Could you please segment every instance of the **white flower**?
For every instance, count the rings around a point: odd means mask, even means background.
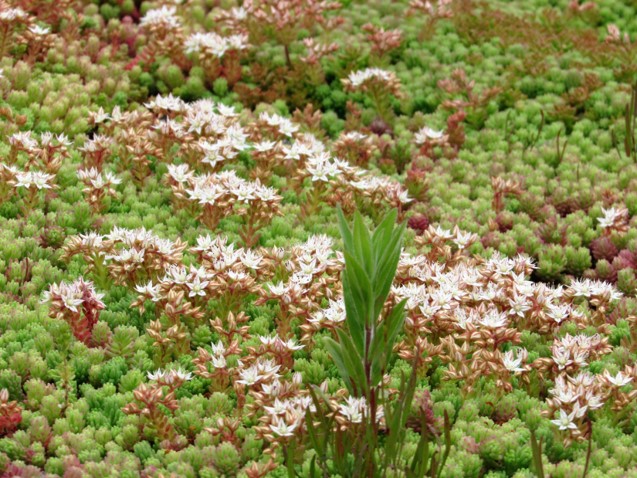
[[[230,14],[233,19],[237,21],[241,21],[246,19],[248,15],[248,14],[247,10],[243,7],[234,7],[230,10]]]
[[[328,308],[319,311],[312,317],[308,321],[319,324],[325,321],[334,324],[343,323],[346,319],[344,300],[341,298],[337,300],[330,299]]]
[[[456,228],[455,236],[452,240],[457,247],[461,249],[465,249],[476,239],[473,233],[467,232],[463,232]]]
[[[22,148],[26,150],[31,150],[36,149],[38,145],[36,140],[31,137],[31,131],[26,131],[24,132],[19,132],[12,134],[9,138],[9,143],[13,146],[17,146]]]
[[[577,401],[575,404],[574,402],[573,409],[572,414],[573,414],[575,418],[579,418],[583,417],[586,413],[589,407],[586,405],[581,406]]]
[[[363,415],[367,413],[367,404],[365,398],[347,397],[345,404],[338,404],[340,414],[344,416],[350,423],[362,423]]]
[[[577,429],[577,425],[573,421],[575,417],[575,411],[570,414],[566,413],[564,410],[560,409],[559,412],[559,418],[557,419],[551,420],[552,423],[558,426],[560,430]]]
[[[525,316],[525,312],[527,312],[531,307],[528,300],[525,296],[521,295],[514,291],[513,297],[509,299],[509,304],[510,308],[509,311],[512,315],[516,315],[522,318]]]
[[[96,250],[101,248],[105,237],[94,232],[90,232],[87,234],[80,234],[79,237],[83,246],[86,246],[87,248]]]
[[[589,409],[594,410],[603,407],[603,402],[600,396],[594,394],[594,390],[588,389],[585,394],[584,399],[586,402]]]
[[[103,173],[103,177],[105,182],[110,184],[113,185],[117,185],[121,183],[121,179],[116,176],[112,173],[108,171]]]
[[[285,136],[290,137],[292,137],[294,133],[298,131],[299,127],[295,125],[290,121],[286,119],[286,120],[281,122],[279,125],[279,132]]]
[[[595,379],[591,373],[584,371],[583,372],[579,372],[577,376],[573,377],[569,377],[568,379],[570,383],[577,387],[589,388],[593,386],[595,382]]]
[[[148,379],[158,381],[160,380],[166,384],[171,385],[178,381],[182,382],[192,380],[192,373],[179,369],[168,371],[163,371],[159,368],[157,371],[147,374]]]
[[[342,135],[340,136],[344,139],[352,141],[361,141],[367,138],[368,137],[367,135],[357,131],[351,131],[349,132],[340,134]]]
[[[332,178],[338,175],[339,173],[338,169],[334,163],[329,160],[329,155],[325,154],[309,157],[306,168],[313,182],[318,181],[327,182]]]
[[[142,263],[144,260],[145,253],[145,249],[141,249],[139,250],[135,248],[128,249],[123,249],[118,256],[112,256],[106,256],[107,259],[113,259],[117,261],[125,262]]]
[[[266,383],[262,384],[262,390],[264,394],[271,397],[275,397],[279,395],[281,391],[281,383],[277,378],[270,383]]]
[[[155,99],[143,105],[150,109],[155,109],[179,112],[186,110],[186,103],[179,98],[170,94],[166,96],[157,95]]]
[[[233,106],[228,106],[221,103],[220,103],[216,105],[216,107],[220,115],[228,118],[237,116],[238,114]]]
[[[255,194],[258,199],[263,202],[277,202],[281,200],[281,197],[276,194],[276,190],[270,187],[262,186],[257,183],[257,187],[255,189]]]
[[[77,307],[81,305],[83,303],[83,299],[80,297],[75,296],[63,295],[61,298],[66,308],[70,309],[74,312],[78,312]]]
[[[28,16],[26,12],[20,8],[9,8],[0,12],[0,21],[12,21],[17,19],[21,20],[27,18]]]
[[[240,375],[240,380],[237,380],[237,384],[238,383],[249,386],[253,385],[260,381],[262,377],[261,376],[257,367],[253,366],[248,368],[241,371],[239,375]]]
[[[562,304],[560,305],[549,305],[549,310],[547,316],[552,319],[559,324],[570,317],[572,310],[569,304]]]
[[[243,272],[237,272],[231,270],[227,272],[227,277],[232,281],[236,282],[240,282],[248,278],[247,274]]]
[[[284,415],[288,409],[289,403],[288,401],[282,401],[276,398],[272,407],[264,406],[264,409],[271,415]]]
[[[235,196],[237,201],[249,203],[251,200],[255,199],[255,193],[254,189],[245,184],[246,185],[242,185],[233,192]]]
[[[244,34],[235,34],[229,36],[225,38],[226,45],[229,50],[235,50],[239,51],[248,49],[250,46],[248,42],[248,36]]]
[[[300,141],[296,141],[289,147],[284,146],[282,149],[283,150],[285,159],[301,160],[301,156],[310,156],[313,152],[311,148],[305,143]]]
[[[581,394],[577,390],[572,387],[568,385],[564,378],[560,376],[558,376],[555,381],[555,388],[548,391],[553,395],[556,400],[562,404],[569,404],[574,402],[580,398]]]
[[[188,273],[185,267],[181,266],[171,265],[167,270],[166,276],[162,280],[162,282],[167,282],[171,281],[177,284],[185,284],[188,280]]]
[[[268,346],[274,345],[276,342],[278,338],[277,336],[270,337],[268,336],[259,336],[259,338],[262,344]]]
[[[467,328],[468,324],[473,324],[475,321],[473,314],[467,314],[466,309],[459,309],[456,313],[455,317],[454,317],[456,321],[458,326],[464,330],[468,329]]]
[[[247,250],[243,252],[240,258],[241,263],[247,268],[254,270],[258,270],[263,259],[261,255],[251,250]]]
[[[197,236],[197,246],[193,247],[193,251],[200,251],[202,252],[210,250],[216,242],[215,239],[214,241],[208,233],[206,236]]]
[[[507,326],[507,317],[505,313],[502,313],[495,310],[490,310],[487,314],[479,319],[478,323],[485,327],[494,329]]]
[[[575,297],[590,297],[593,293],[593,285],[592,281],[588,279],[582,280],[576,280],[572,281],[569,287],[572,291]]]
[[[222,369],[226,368],[227,364],[226,358],[223,356],[212,356],[211,360],[213,367],[217,368],[218,369]]]
[[[454,235],[450,230],[442,228],[439,224],[438,226],[434,227],[435,226],[429,226],[429,232],[431,232],[438,238],[445,240],[451,239],[455,236]]]
[[[293,122],[286,118],[276,114],[269,115],[267,112],[263,112],[259,117],[259,119],[267,123],[268,125],[278,127],[280,133],[285,136],[290,137],[299,130],[299,126],[295,125]]]
[[[38,25],[33,25],[29,27],[29,31],[35,35],[40,36],[46,35],[46,34],[50,33],[50,29],[47,27],[42,27]]]
[[[280,369],[280,365],[276,365],[272,360],[264,360],[257,362],[256,366],[257,370],[265,375],[274,374]]]
[[[213,343],[211,343],[212,353],[215,355],[222,355],[224,354],[226,349],[225,348],[224,344],[220,341],[218,341],[217,344]]]
[[[194,279],[186,284],[190,288],[189,297],[200,296],[205,297],[206,293],[205,288],[209,285],[209,281],[202,281],[198,275],[193,278]]]
[[[96,293],[92,282],[86,282],[81,278],[70,284],[64,282],[57,284],[52,284],[49,289],[44,294],[43,299],[43,303],[59,300],[63,303],[66,308],[76,313],[78,312],[77,307],[86,301],[99,309],[103,309],[105,305],[101,301],[103,294]]]
[[[396,188],[394,191],[394,195],[396,200],[401,204],[407,204],[413,201],[413,200],[409,195],[407,190]]]
[[[150,296],[152,302],[157,302],[161,299],[160,290],[159,284],[154,285],[151,280],[145,285],[139,285],[135,286],[135,290],[140,294],[146,295]]]
[[[441,139],[444,135],[444,131],[440,131],[434,130],[428,127],[424,127],[415,134],[414,139],[416,144],[423,144],[430,140],[437,140]]]
[[[171,371],[168,379],[168,383],[173,383],[174,379],[176,378],[182,381],[191,381],[193,376],[191,372],[187,372],[179,368],[180,369],[173,370]]]
[[[262,153],[270,152],[271,151],[275,148],[277,143],[273,141],[261,141],[257,143],[252,144],[255,151]]]
[[[600,226],[604,229],[608,228],[612,226],[620,219],[627,219],[627,210],[624,208],[618,208],[612,207],[608,209],[602,208],[602,212],[603,216],[598,219]]]
[[[394,73],[389,71],[378,68],[365,68],[367,69],[351,72],[346,80],[348,82],[354,87],[358,87],[371,79],[378,79],[387,82],[395,79],[396,78]]]
[[[162,6],[161,8],[148,10],[148,11],[140,21],[140,26],[145,27],[143,26],[161,25],[170,28],[178,28],[180,24],[179,20],[176,16],[176,8],[174,7]]]
[[[294,435],[294,432],[298,425],[297,421],[291,424],[287,424],[282,418],[276,417],[272,424],[269,425],[272,432],[276,435],[283,437],[289,437]]]
[[[573,363],[571,357],[570,350],[566,348],[562,347],[553,347],[552,354],[552,358],[558,367],[559,370],[562,370]]]
[[[582,351],[576,351],[573,355],[573,363],[577,365],[579,367],[584,367],[587,365],[588,351],[584,350],[580,350]]]
[[[148,372],[147,377],[150,381],[151,380],[155,381],[164,379],[166,376],[166,372],[165,372],[160,369],[159,369],[154,372]]]
[[[40,190],[43,189],[51,189],[52,186],[48,183],[54,178],[54,175],[49,174],[40,172],[21,172],[17,171],[15,176],[16,180],[15,186],[20,187],[29,188],[34,187]]]
[[[277,283],[279,284],[268,284],[268,286],[270,293],[276,296],[282,296],[288,292],[288,287],[282,282]]]
[[[626,385],[632,381],[632,377],[624,375],[621,371],[614,376],[610,375],[609,371],[605,369],[603,376],[612,384],[617,387],[622,387]]]
[[[228,48],[228,46],[224,38],[213,32],[208,32],[206,33],[193,33],[186,41],[184,47],[186,54],[193,53],[205,53],[220,58],[224,55]]]
[[[290,351],[297,351],[302,349],[306,346],[297,343],[294,339],[289,339],[285,342],[280,339],[282,345]]]
[[[31,172],[31,178],[32,184],[38,189],[49,189],[52,187],[49,183],[54,177],[53,175],[45,173],[39,172]]]
[[[619,291],[611,284],[606,282],[600,281],[593,281],[593,296],[605,296],[612,302],[616,301],[622,298],[623,294]]]
[[[507,370],[513,373],[517,373],[522,372],[525,370],[521,365],[528,355],[526,349],[519,349],[516,358],[512,350],[507,351],[503,356],[502,360],[503,364]]]
[[[186,164],[174,165],[170,164],[172,165],[168,165],[168,173],[174,181],[179,183],[183,183],[187,181],[192,177],[192,173],[189,170],[189,166]]]

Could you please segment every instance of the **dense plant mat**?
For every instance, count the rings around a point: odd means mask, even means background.
[[[637,60],[637,2],[616,0],[374,0],[370,1],[286,0],[0,0],[0,476],[129,477],[637,477]]]

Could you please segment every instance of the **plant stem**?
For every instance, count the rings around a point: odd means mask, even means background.
[[[291,57],[290,56],[289,46],[286,42],[286,44],[284,44],[284,51],[286,60],[286,64],[289,69],[293,68],[292,67]]]
[[[592,422],[589,422],[589,436],[588,445],[584,470],[582,477],[582,478],[586,478],[588,470],[590,464],[590,460],[592,451]]]

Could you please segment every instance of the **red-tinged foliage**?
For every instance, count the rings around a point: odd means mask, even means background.
[[[428,228],[430,223],[428,218],[424,214],[419,214],[411,217],[408,221],[408,226],[419,234],[421,234]]]
[[[9,401],[9,392],[5,389],[0,390],[0,436],[5,436],[14,432],[18,427],[22,420],[21,408],[16,401]]]
[[[447,120],[447,133],[449,138],[448,142],[453,148],[456,154],[461,148],[465,141],[465,132],[463,122],[466,117],[466,111],[460,110],[450,116]]]

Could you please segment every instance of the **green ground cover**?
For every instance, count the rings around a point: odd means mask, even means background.
[[[373,0],[368,2],[303,0],[143,0],[7,0],[0,3],[0,476],[289,477],[637,477],[637,119],[637,4],[633,1],[521,0]]]

